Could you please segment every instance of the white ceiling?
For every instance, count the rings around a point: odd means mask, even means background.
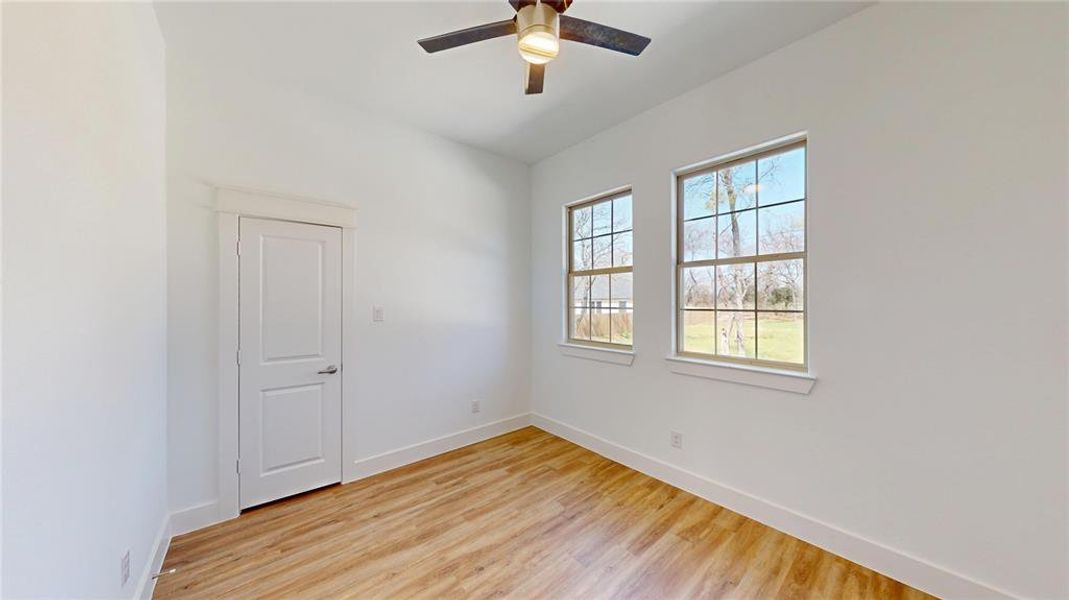
[[[654,40],[640,58],[564,41],[559,58],[548,65],[543,95],[525,96],[522,91],[523,63],[510,36],[429,55],[416,45],[416,39],[509,17],[514,13],[505,0],[475,2],[337,2],[329,3],[223,2],[157,2],[157,11],[169,51],[203,69],[237,73],[301,88],[400,120],[445,137],[527,162],[547,157],[608,127],[854,13],[868,4],[845,2],[706,2],[577,0],[567,14],[646,35]]]

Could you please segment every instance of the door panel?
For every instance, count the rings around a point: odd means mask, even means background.
[[[324,394],[322,384],[264,391],[261,396],[261,447],[262,453],[261,462],[263,474],[269,474],[276,471],[304,466],[324,461],[322,431]]]
[[[320,240],[297,239],[272,235],[262,235],[262,305],[263,317],[262,358],[267,361],[316,358],[323,355],[322,334],[323,324],[324,286],[322,269],[324,242]]]
[[[240,505],[245,508],[340,481],[341,477],[341,230],[337,228],[279,221],[244,218],[240,219],[240,362],[239,373]],[[340,371],[328,372],[333,365]]]

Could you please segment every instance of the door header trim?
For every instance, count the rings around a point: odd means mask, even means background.
[[[258,217],[348,228],[354,228],[356,221],[356,211],[352,206],[308,198],[304,198],[257,190],[218,185],[214,187],[216,212],[232,214],[249,217]]]

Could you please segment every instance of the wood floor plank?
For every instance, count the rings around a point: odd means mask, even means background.
[[[237,519],[173,539],[163,567],[179,570],[158,580],[154,598],[694,598],[892,598],[910,600],[929,597],[919,591],[621,465],[533,427],[527,428],[347,485],[330,487],[245,512]]]

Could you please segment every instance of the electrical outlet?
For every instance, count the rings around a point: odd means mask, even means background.
[[[473,400],[471,403],[471,412],[473,413],[477,413],[481,412],[481,401],[479,400]]]
[[[121,586],[125,586],[129,579],[130,573],[130,553],[129,549],[127,549],[121,559]]]
[[[683,437],[681,432],[675,431],[670,431],[670,443],[673,448],[681,449],[683,445]]]
[[[381,306],[372,306],[372,322],[384,322],[384,308]]]

